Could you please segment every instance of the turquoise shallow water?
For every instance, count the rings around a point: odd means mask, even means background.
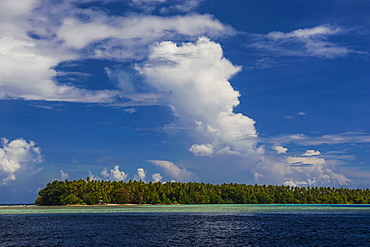
[[[200,204],[195,205],[113,205],[91,206],[7,206],[0,207],[0,215],[19,214],[59,214],[108,213],[210,213],[214,212],[221,213],[239,213],[243,212],[258,213],[258,212],[265,213],[321,213],[370,213],[370,205],[318,205],[296,204],[282,205],[272,204],[266,205],[232,204]]]

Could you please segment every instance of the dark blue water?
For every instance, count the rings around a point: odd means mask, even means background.
[[[370,246],[370,214],[364,213],[317,214],[313,213],[180,213],[143,213],[141,214],[57,214],[35,215],[0,215],[0,246]]]

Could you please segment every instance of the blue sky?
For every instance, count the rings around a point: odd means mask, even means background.
[[[197,182],[215,183],[282,184],[294,186],[330,186],[356,188],[367,188],[370,183],[370,106],[369,57],[370,3],[366,1],[292,1],[152,0],[49,1],[35,0],[14,1],[6,0],[0,2],[0,136],[2,143],[0,150],[0,203],[18,203],[33,202],[39,190],[52,180],[77,179],[89,177],[94,179]]]

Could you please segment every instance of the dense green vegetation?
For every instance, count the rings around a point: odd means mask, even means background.
[[[46,187],[39,191],[39,195],[35,202],[37,205],[51,205],[84,204],[90,205],[97,204],[100,199],[106,203],[128,204],[126,203],[139,204],[227,204],[233,203],[240,204],[270,204],[274,203],[279,204],[370,204],[370,189],[355,189],[323,187],[299,187],[264,185],[251,185],[231,183],[218,185],[190,182],[191,183],[169,182],[163,183],[159,182],[127,181],[129,182],[117,181],[90,180],[90,178],[71,181],[55,181],[48,183]]]

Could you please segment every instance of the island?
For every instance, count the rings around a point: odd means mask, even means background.
[[[280,185],[252,185],[232,183],[215,184],[192,182],[185,183],[177,182],[149,182],[130,180],[128,182],[118,181],[94,180],[88,178],[86,179],[60,181],[56,180],[49,183],[44,188],[39,191],[39,196],[35,199],[35,204],[40,205],[85,205],[108,204],[370,204],[370,192],[369,188],[363,189],[357,189],[326,187],[296,187]]]

